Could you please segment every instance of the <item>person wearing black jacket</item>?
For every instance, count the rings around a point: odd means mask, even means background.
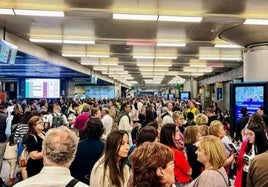
[[[241,118],[237,120],[235,128],[235,135],[234,137],[236,141],[238,141],[242,142],[242,137],[241,132],[243,128],[244,130],[244,128],[248,122],[250,117],[249,115],[246,107],[241,107],[240,111],[242,115],[242,117]]]

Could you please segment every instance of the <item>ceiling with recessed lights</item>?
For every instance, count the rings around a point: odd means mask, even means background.
[[[267,10],[268,6],[268,1],[262,0],[190,0],[184,1],[178,0],[58,0],[31,0],[0,0],[0,27],[5,30],[65,58],[83,67],[89,68],[110,78],[130,85],[137,84],[141,85],[152,84],[175,84],[191,77],[198,80],[213,76],[243,66],[242,49],[254,43],[264,42],[268,40],[267,26],[257,25],[259,19],[264,19],[268,18]],[[35,13],[41,14],[43,10],[46,15],[34,15],[24,10],[35,10]],[[25,66],[25,70],[30,74],[35,72]],[[51,63],[45,59],[42,59],[46,67]],[[64,67],[62,73],[66,71],[77,72]],[[47,76],[62,76],[56,72]],[[0,72],[4,70],[7,66],[0,65]],[[20,55],[25,57],[27,61],[28,55]]]

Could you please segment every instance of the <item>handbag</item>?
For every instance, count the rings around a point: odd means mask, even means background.
[[[19,166],[22,167],[26,167],[28,159],[29,159],[29,154],[26,148],[24,148],[19,158]]]

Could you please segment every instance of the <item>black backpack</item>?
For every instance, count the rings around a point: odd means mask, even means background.
[[[59,116],[57,113],[53,113],[52,116],[53,116],[52,119],[52,123],[51,128],[60,127],[58,126],[64,125],[63,114],[62,112]]]

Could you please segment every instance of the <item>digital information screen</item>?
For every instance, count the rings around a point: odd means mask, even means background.
[[[235,120],[241,119],[242,115],[240,112],[241,107],[247,107],[248,113],[251,114],[257,112],[258,107],[263,106],[264,104],[264,86],[237,86],[239,87],[235,87]]]
[[[30,78],[25,80],[25,97],[28,98],[59,98],[60,96],[60,80],[58,79],[38,79]]]

